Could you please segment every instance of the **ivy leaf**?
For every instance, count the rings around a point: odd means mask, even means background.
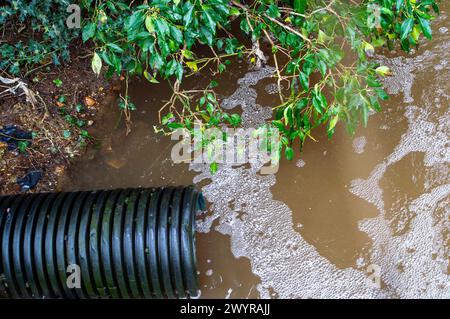
[[[271,5],[270,5],[266,12],[272,18],[279,18],[281,15],[278,6],[279,5],[273,4]]]
[[[211,31],[212,32],[214,33],[216,29],[216,22],[211,15],[208,9],[204,9],[204,14],[208,23],[208,26]],[[203,5],[202,7],[204,7]]]
[[[247,34],[249,34],[250,30],[249,24],[248,23],[246,19],[242,19],[240,23],[240,27],[242,31],[243,31]]]
[[[203,27],[201,27],[201,33],[204,37],[206,41],[206,43],[210,46],[212,46],[213,42],[213,35],[209,28]]]
[[[198,71],[198,67],[196,62],[194,61],[190,61],[186,62],[186,64],[194,73]]]
[[[58,77],[57,79],[53,80],[53,84],[54,83],[56,87],[59,87],[63,84],[62,79],[61,81]]]
[[[303,14],[305,12],[307,5],[307,0],[294,0],[294,5],[293,3],[294,9],[297,13],[299,13]]]
[[[101,71],[102,65],[102,61],[99,55],[95,52],[94,53],[93,58],[91,62],[91,66],[94,73],[98,76],[99,76]]]

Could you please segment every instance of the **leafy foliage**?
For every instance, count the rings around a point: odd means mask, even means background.
[[[31,19],[34,29],[42,34],[42,41],[30,40],[27,46],[20,42],[3,44],[0,49],[3,58],[0,68],[8,68],[13,73],[19,72],[20,67],[40,62],[41,51],[52,55],[55,63],[68,57],[67,45],[77,36],[95,46],[91,65],[96,75],[106,68],[107,75],[120,74],[143,76],[153,84],[167,79],[173,84],[174,96],[163,109],[166,113],[160,116],[162,127],[170,131],[182,127],[192,130],[193,121],[202,120],[205,126],[216,126],[223,123],[234,126],[240,125],[238,114],[228,114],[221,109],[214,95],[215,80],[205,90],[183,91],[179,86],[186,75],[199,72],[207,66],[214,65],[218,73],[224,72],[234,56],[244,57],[258,66],[265,59],[264,54],[270,55],[277,70],[273,76],[277,79],[280,103],[274,110],[274,119],[270,123],[281,131],[285,156],[290,160],[295,155],[294,146],[297,141],[301,149],[308,138],[312,138],[312,130],[320,125],[326,125],[330,138],[339,120],[345,122],[351,133],[360,121],[366,125],[370,111],[380,111],[382,101],[388,98],[378,78],[391,74],[387,67],[378,65],[371,58],[377,48],[386,47],[394,50],[398,44],[406,52],[418,45],[421,34],[430,39],[432,35],[430,22],[439,11],[436,0],[362,0],[358,2],[343,0],[256,0],[239,2],[235,0],[160,0],[127,2],[119,0],[98,1],[82,0],[81,5],[85,16],[81,32],[71,31],[61,28],[63,7],[68,3],[62,0],[31,2],[16,0],[1,8],[1,22],[14,17],[20,21]],[[200,44],[211,48],[211,57],[198,57],[195,53]],[[232,25],[237,25],[248,40],[242,41],[234,33]],[[271,52],[261,52],[261,41],[270,42]],[[127,110],[132,103],[125,97],[121,107]]]
[[[78,29],[70,29],[66,27],[66,19],[68,14],[65,9],[73,2],[69,0],[53,0],[37,1],[15,0],[6,0],[6,3],[0,6],[0,31],[8,40],[8,35],[14,35],[14,38],[4,43],[0,40],[0,69],[6,70],[13,75],[19,74],[23,70],[32,67],[37,64],[46,64],[51,63],[58,65],[63,61],[68,61],[70,57],[69,46],[72,40],[76,39],[80,33]]]

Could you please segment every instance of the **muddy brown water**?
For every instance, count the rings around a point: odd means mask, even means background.
[[[206,164],[173,164],[170,155],[174,141],[154,133],[157,111],[171,94],[168,87],[135,80],[130,88],[130,95],[138,108],[132,115],[133,124],[131,133],[125,137],[125,129],[115,105],[104,105],[107,109],[94,134],[99,139],[99,144],[89,149],[88,154],[74,165],[61,188],[65,190],[98,189],[125,187],[196,184],[203,192],[209,204],[207,212],[199,214],[197,244],[202,298],[307,298],[311,297],[340,298],[419,298],[450,298],[450,216],[449,141],[450,59],[449,3],[445,3],[441,17],[433,25],[434,39],[411,54],[378,56],[385,63],[396,73],[384,83],[392,98],[384,105],[382,113],[371,115],[368,127],[359,129],[354,136],[349,136],[341,124],[332,140],[327,139],[324,131],[317,131],[314,136],[319,142],[308,141],[301,156],[290,162],[283,160],[276,175],[260,175],[257,167],[246,165],[231,167],[221,165],[217,173],[211,176]],[[271,91],[270,67],[249,71],[247,64],[241,61],[232,67],[231,72],[219,79],[222,105],[226,108],[243,111],[244,125],[249,126],[264,120],[278,99]],[[210,81],[202,75],[188,79],[188,87],[201,87]]]

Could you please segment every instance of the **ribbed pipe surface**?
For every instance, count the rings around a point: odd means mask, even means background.
[[[143,189],[120,189],[116,190],[33,194],[0,197],[0,297],[7,298],[187,298],[197,295],[198,291],[195,240],[195,216],[197,211],[205,208],[202,194],[190,186]]]

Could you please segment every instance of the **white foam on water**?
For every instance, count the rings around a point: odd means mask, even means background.
[[[432,52],[428,51],[418,57],[394,59],[395,69],[400,75],[409,74],[401,89],[405,97],[405,102],[412,101],[410,79],[417,76],[411,72],[423,73],[439,71],[433,76],[433,82],[425,85],[421,100],[426,102],[420,106],[408,105],[404,111],[408,122],[408,130],[403,134],[399,143],[388,157],[376,166],[366,179],[356,179],[352,181],[350,191],[376,206],[381,213],[378,217],[364,220],[359,223],[359,228],[367,233],[373,240],[371,262],[379,265],[384,273],[383,281],[398,297],[409,298],[450,298],[449,253],[448,242],[450,189],[449,178],[450,148],[448,138],[450,131],[449,97],[447,93],[450,81],[448,62],[449,57],[449,40]],[[380,182],[389,168],[409,154],[417,152],[424,154],[424,169],[428,171],[440,171],[438,177],[428,174],[423,186],[426,192],[409,202],[402,209],[410,212],[400,222],[409,223],[410,230],[403,234],[393,237],[393,230],[385,213],[383,190],[380,186]],[[392,78],[384,84],[392,90]],[[434,67],[439,60],[442,68]],[[402,218],[401,211],[393,212]]]
[[[301,168],[305,166],[306,164],[306,163],[303,159],[299,159],[298,161],[297,159],[296,166],[300,168]]]
[[[364,136],[360,136],[354,139],[352,144],[354,152],[358,154],[360,154],[364,153],[364,149],[367,143],[367,138]]]

